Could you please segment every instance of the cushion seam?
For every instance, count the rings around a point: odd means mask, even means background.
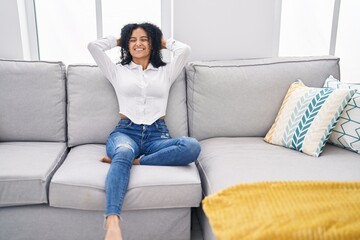
[[[200,180],[198,183],[194,183],[184,184],[185,183],[180,184],[176,184],[160,185],[154,185],[136,186],[128,188],[128,190],[133,189],[139,188],[154,187],[178,186],[194,186],[201,185],[201,184]],[[82,187],[87,188],[100,190],[104,190],[104,188],[97,187],[88,185],[77,185],[73,184],[57,183],[51,182],[51,185],[58,185],[74,187]]]
[[[230,63],[229,63],[222,65],[211,65],[210,66],[211,62],[205,63],[204,64],[198,63],[192,63],[193,68],[198,67],[218,68],[220,68],[231,67],[229,68],[238,67],[256,66],[267,65],[279,64],[290,63],[299,63],[303,62],[304,63],[308,62],[321,61],[332,61],[339,62],[339,58],[325,58],[323,59],[310,59],[304,60],[298,59],[282,61],[265,63],[254,63],[242,64],[238,64],[230,65]]]

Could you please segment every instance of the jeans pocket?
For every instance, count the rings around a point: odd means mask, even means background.
[[[132,121],[129,119],[124,118],[120,120],[117,125],[116,128],[120,128],[123,129],[128,128],[132,125]]]
[[[157,121],[155,125],[157,130],[161,133],[169,133],[169,131],[165,122],[163,121]]]

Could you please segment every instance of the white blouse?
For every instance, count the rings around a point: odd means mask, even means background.
[[[114,64],[105,52],[106,51],[116,46],[117,42],[116,37],[110,36],[89,43],[88,48],[98,66],[106,77],[111,83],[115,90],[119,105],[119,112],[125,115],[133,122],[137,124],[143,124],[150,125],[158,119],[166,114],[166,110],[169,92],[171,86],[184,67],[190,54],[190,47],[183,43],[169,38],[166,42],[166,48],[174,53],[172,61],[164,66],[157,68],[153,67],[150,63],[146,70],[142,70],[142,66],[138,65],[133,62],[126,65]]]

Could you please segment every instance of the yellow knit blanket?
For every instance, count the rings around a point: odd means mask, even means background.
[[[214,233],[218,240],[263,239],[302,239],[360,239],[360,182],[263,182],[265,183],[243,184],[232,187],[213,195],[206,197],[203,201],[203,208],[209,220]]]

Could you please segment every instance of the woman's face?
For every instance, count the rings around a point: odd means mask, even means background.
[[[151,45],[149,37],[148,37],[146,32],[141,28],[138,28],[133,30],[132,34],[129,41],[129,50],[134,62],[137,63],[142,60],[149,60],[150,58],[151,49]]]

